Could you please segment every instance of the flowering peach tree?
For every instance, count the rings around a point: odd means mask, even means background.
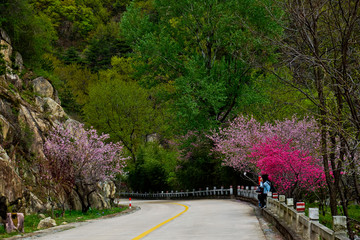
[[[264,142],[259,143],[252,147],[251,157],[257,160],[257,166],[263,173],[267,173],[271,178],[273,182],[277,184],[277,190],[282,193],[292,196],[302,190],[309,191],[314,191],[319,187],[325,187],[325,183],[326,185],[324,170],[320,160],[311,156],[307,152],[300,150],[293,146],[291,139],[287,143],[283,143],[277,136],[272,139],[268,139]]]
[[[44,145],[44,151],[46,158],[41,167],[44,179],[47,179],[63,188],[64,192],[75,191],[79,197],[81,203],[83,212],[87,212],[91,205],[89,196],[96,190],[96,185],[100,182],[111,180],[118,174],[122,173],[122,169],[124,168],[126,159],[123,155],[123,147],[118,143],[105,143],[110,136],[106,134],[98,135],[97,131],[93,128],[85,129],[83,124],[71,124],[67,125],[59,124],[50,131]]]
[[[316,121],[312,118],[307,117],[301,120],[296,117],[282,121],[277,121],[273,124],[267,123],[262,124],[251,117],[239,116],[225,128],[221,128],[216,132],[209,136],[214,142],[214,146],[213,150],[223,155],[225,165],[230,166],[240,171],[248,171],[256,174],[267,173],[278,188],[279,192],[286,193],[292,196],[296,191],[305,190],[309,191],[324,186],[325,182],[324,173],[321,158],[319,154],[320,142],[320,136]]]

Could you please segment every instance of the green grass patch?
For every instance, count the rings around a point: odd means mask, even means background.
[[[94,219],[119,213],[127,209],[127,206],[119,206],[121,207],[116,207],[109,209],[98,210],[96,209],[90,209],[87,213],[83,213],[80,211],[66,211],[64,217],[60,217],[61,213],[59,210],[54,212],[56,224],[60,225],[64,222],[70,223],[75,222],[80,222],[92,219]],[[24,234],[29,233],[37,231],[37,227],[41,219],[36,213],[32,215],[26,215],[24,225]],[[11,237],[19,234],[18,232],[14,232],[9,234],[5,232],[5,227],[0,226],[0,239]],[[51,213],[46,213],[45,216],[47,217],[51,217]]]

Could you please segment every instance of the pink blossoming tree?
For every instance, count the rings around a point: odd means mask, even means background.
[[[83,124],[77,124],[71,123],[66,126],[62,124],[57,125],[49,133],[44,145],[44,152],[47,159],[42,165],[43,178],[52,182],[68,194],[73,191],[76,192],[82,205],[82,211],[87,212],[91,205],[90,200],[90,196],[95,190],[98,183],[114,179],[116,175],[121,173],[125,165],[126,158],[123,157],[123,147],[118,143],[108,143],[104,142],[110,137],[106,134],[98,135],[95,129],[85,129]]]
[[[320,187],[325,187],[326,181],[323,166],[319,160],[309,155],[308,152],[300,150],[292,145],[294,145],[291,140],[284,144],[278,137],[273,137],[275,138],[269,139],[265,142],[261,142],[255,145],[251,150],[251,157],[257,160],[257,166],[261,171],[263,173],[267,173],[271,178],[274,183],[278,186],[277,190],[282,193],[284,193],[289,196],[295,196],[302,191],[314,191]]]
[[[324,182],[323,169],[319,155],[320,142],[319,131],[315,120],[307,117],[301,120],[294,116],[291,120],[277,121],[273,124],[267,123],[262,124],[251,117],[239,116],[225,128],[221,128],[218,132],[214,132],[210,137],[214,142],[214,146],[213,151],[221,153],[224,157],[224,164],[232,167],[240,171],[248,171],[256,174],[267,173],[274,183],[278,186],[278,190],[291,196],[297,191],[302,189],[313,190],[317,187],[322,187]]]

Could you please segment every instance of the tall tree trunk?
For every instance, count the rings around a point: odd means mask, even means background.
[[[360,188],[359,183],[357,177],[358,179],[358,176],[356,172],[354,171],[352,175],[353,179],[353,180],[355,191],[356,196],[355,197],[358,203],[359,205],[360,203]],[[355,169],[356,166],[355,165],[353,161],[352,160],[351,167],[353,169]]]
[[[323,164],[325,172],[326,181],[329,191],[330,205],[332,217],[333,216],[337,215],[337,200],[336,191],[330,171],[328,154],[327,133],[328,124],[326,118],[326,103],[324,95],[323,87],[323,79],[320,75],[319,69],[315,69],[315,77],[318,96],[320,104],[320,108],[319,110],[321,118],[320,122],[321,126],[321,149],[323,161]]]
[[[75,189],[74,189],[78,196],[82,207],[82,212],[85,213],[88,211],[91,205],[90,200],[90,198],[89,198],[92,193],[96,191],[95,190],[87,191],[87,187],[76,185],[75,184]],[[82,185],[81,183],[80,185]]]
[[[326,181],[327,185],[329,189],[330,205],[332,216],[337,215],[337,202],[336,189],[333,182],[333,179],[330,173],[328,153],[327,134],[327,130],[329,126],[329,120],[327,114],[327,105],[326,98],[324,94],[324,75],[320,67],[321,66],[314,66],[314,78],[318,95],[319,105],[319,111],[321,119],[320,121],[321,127],[321,148],[325,173]],[[319,36],[318,22],[320,15],[318,7],[319,2],[313,2],[310,0],[308,2],[311,11],[315,11],[311,13],[310,22],[307,26],[310,33],[312,40],[309,40],[312,45],[312,54],[315,59],[321,59],[320,44],[321,40]]]

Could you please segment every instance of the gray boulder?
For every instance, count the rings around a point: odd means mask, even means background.
[[[37,229],[41,229],[53,227],[57,226],[56,221],[50,217],[43,219],[42,219],[39,223],[37,227]]]
[[[39,77],[33,80],[32,79],[33,88],[36,93],[43,97],[48,97],[52,98],[54,95],[54,89],[50,82],[43,77]]]
[[[21,72],[22,72],[23,68],[24,70],[23,59],[20,53],[19,52],[15,52],[15,66],[19,67],[18,68],[18,71]]]

